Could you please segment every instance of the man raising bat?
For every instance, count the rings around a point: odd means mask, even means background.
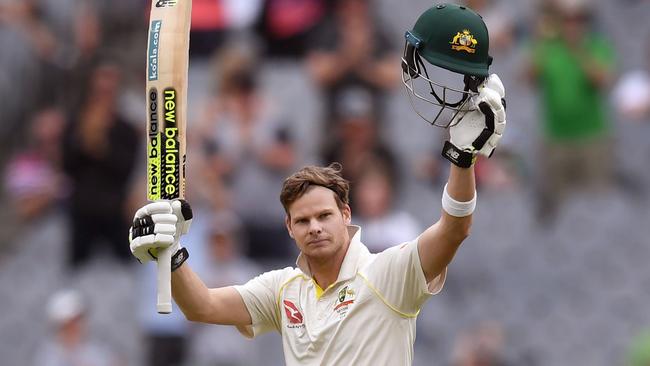
[[[412,363],[417,315],[425,301],[443,288],[449,264],[463,240],[468,236],[476,200],[475,182],[473,166],[477,155],[491,156],[505,128],[504,89],[497,75],[489,75],[488,33],[480,16],[468,8],[450,4],[440,4],[425,11],[407,34],[403,63],[403,80],[411,98],[423,98],[441,110],[429,123],[449,128],[450,136],[441,153],[452,162],[449,178],[442,195],[442,210],[440,219],[412,241],[400,243],[378,254],[371,254],[362,242],[361,227],[350,225],[352,213],[349,204],[349,184],[341,175],[341,165],[335,164],[325,167],[307,166],[286,179],[280,193],[280,200],[286,212],[286,229],[300,251],[295,268],[290,267],[264,273],[244,285],[209,289],[185,262],[189,253],[179,245],[179,237],[189,230],[192,215],[188,203],[176,200],[152,203],[137,211],[131,233],[131,251],[142,262],[155,258],[154,250],[171,247],[175,254],[172,261],[172,286],[174,299],[189,320],[237,327],[244,336],[253,337],[273,329],[282,335],[286,365],[408,365]],[[464,75],[465,91],[453,90],[431,80],[425,62]],[[440,121],[441,111],[446,109],[454,113],[449,121]],[[415,79],[427,88],[423,93],[417,90]]]

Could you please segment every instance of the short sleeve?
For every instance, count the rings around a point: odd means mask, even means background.
[[[245,337],[252,338],[272,330],[280,330],[280,326],[281,320],[277,302],[279,286],[293,269],[288,267],[284,269],[267,272],[260,275],[252,279],[243,285],[233,287],[239,292],[252,319],[252,325],[244,327],[238,327],[238,329]]]
[[[421,264],[417,246],[418,238],[400,245],[389,248],[378,254],[365,270],[369,284],[387,304],[402,315],[407,316],[415,316],[426,300],[441,291],[445,281],[447,268],[438,276],[427,284]]]

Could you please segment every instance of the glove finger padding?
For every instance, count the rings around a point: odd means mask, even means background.
[[[490,106],[485,102],[480,102],[478,107],[481,112],[484,116],[485,120],[485,127],[478,136],[472,143],[475,150],[481,150],[489,138],[494,134],[495,128],[494,114]]]
[[[172,210],[169,202],[163,201],[158,201],[146,205],[137,210],[135,215],[135,219],[157,214],[171,214]]]
[[[496,74],[491,74],[485,81],[482,88],[486,88],[491,90],[497,93],[500,97],[500,98],[504,98],[505,96],[505,88],[498,75]]]
[[[181,199],[172,201],[171,206],[174,214],[178,220],[177,230],[178,229],[180,235],[184,235],[188,232],[192,222],[193,216],[193,212],[190,205],[186,200]]]
[[[500,94],[493,90],[486,88],[480,92],[483,100],[479,105],[479,109],[485,116],[486,128],[473,144],[478,153],[485,156],[490,157],[500,140],[505,129],[506,123],[506,117],[504,104],[504,100]]]
[[[505,89],[499,78],[496,74],[491,74],[485,82],[483,87],[480,91],[479,96],[482,102],[487,103],[491,109],[494,115],[495,125],[495,133],[502,134],[505,127],[506,116]]]
[[[171,214],[158,214],[154,215],[141,217],[134,220],[130,233],[131,237],[133,238],[160,233],[169,235],[173,235],[175,232],[176,223],[177,219],[175,215]]]
[[[174,235],[176,231],[176,225],[172,224],[155,224],[154,233],[157,234],[170,235]]]
[[[149,234],[151,235],[142,236],[132,239],[131,244],[131,250],[134,256],[142,263],[152,260],[157,260],[157,253],[159,249],[164,249],[174,244],[174,235],[164,234]]]
[[[178,220],[177,216],[172,213],[167,213],[163,214],[155,214],[150,216],[155,224],[165,224],[176,225],[176,224]]]

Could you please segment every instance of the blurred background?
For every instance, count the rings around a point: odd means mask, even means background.
[[[414,365],[491,365],[650,365],[650,249],[650,207],[648,203],[650,138],[650,0],[476,0],[464,2],[482,15],[490,31],[492,71],[498,73],[506,86],[509,125],[495,156],[476,165],[479,201],[472,233],[451,264],[444,292],[430,299],[419,316]],[[177,307],[168,317],[155,313],[155,266],[140,266],[129,254],[127,232],[134,210],[145,202],[145,65],[149,2],[145,0],[0,0],[0,169],[0,364],[14,365],[282,365],[283,357],[279,334],[268,334],[250,342],[231,328],[186,323]],[[362,239],[373,252],[412,238],[439,218],[441,194],[449,164],[439,157],[445,131],[428,126],[411,109],[401,84],[400,67],[404,33],[433,2],[422,0],[193,0],[188,120],[188,198],[195,211],[195,223],[184,242],[191,254],[189,262],[209,286],[241,284],[265,270],[293,264],[297,253],[284,228],[279,192],[284,177],[305,164],[343,163],[345,176],[352,181],[353,220],[364,227]]]

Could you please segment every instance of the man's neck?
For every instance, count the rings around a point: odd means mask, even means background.
[[[325,290],[332,284],[336,282],[337,279],[350,244],[349,240],[347,244],[338,253],[330,258],[322,260],[307,258],[307,262],[313,278],[321,289]]]

